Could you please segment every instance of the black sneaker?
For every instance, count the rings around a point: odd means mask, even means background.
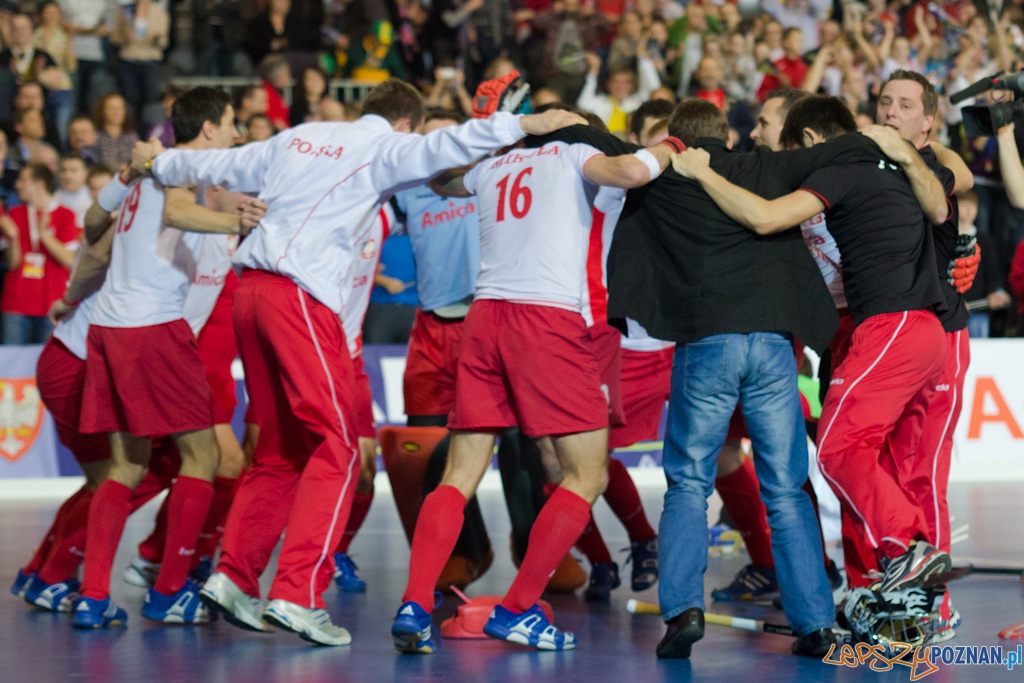
[[[797,655],[821,659],[827,655],[831,647],[836,641],[834,632],[829,628],[825,628],[805,635],[798,638],[792,645],[792,652]]]
[[[629,560],[632,564],[631,588],[635,592],[641,592],[653,586],[659,578],[658,551],[658,538],[656,536],[649,539],[635,541],[631,542]]]
[[[591,572],[589,585],[584,594],[584,600],[589,601],[599,601],[606,602],[610,600],[610,592],[621,585],[617,564],[600,562],[593,565]]]
[[[671,619],[667,623],[668,630],[657,646],[656,652],[658,659],[679,658],[689,658],[691,653],[692,645],[703,638],[705,627],[704,612],[699,607],[694,607]]]
[[[878,590],[882,593],[887,593],[912,588],[921,587],[932,574],[949,572],[952,567],[951,559],[948,554],[923,541],[911,542],[910,550],[890,560],[885,568],[885,573]]]

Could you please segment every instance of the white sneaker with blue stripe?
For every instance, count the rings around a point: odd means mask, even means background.
[[[545,612],[536,604],[528,610],[518,615],[497,604],[484,628],[484,633],[490,637],[536,648],[542,650],[565,650],[576,649],[576,639],[574,634],[562,631],[550,623]]]

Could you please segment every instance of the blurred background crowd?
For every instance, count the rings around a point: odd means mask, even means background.
[[[792,0],[691,1],[663,0],[48,0],[0,0],[0,203],[5,291],[0,309],[4,314],[4,343],[27,343],[48,332],[38,316],[19,311],[19,290],[36,271],[25,264],[26,252],[54,262],[45,278],[65,278],[76,236],[54,207],[68,208],[79,226],[92,195],[128,157],[138,137],[155,136],[172,145],[169,109],[181,89],[202,83],[232,92],[241,142],[266,139],[283,128],[314,120],[354,120],[360,113],[359,100],[373,84],[393,76],[416,84],[432,106],[470,113],[472,92],[480,81],[518,69],[533,88],[533,105],[562,100],[599,115],[614,135],[629,136],[631,113],[651,99],[706,98],[728,113],[735,149],[748,150],[759,142],[756,130],[761,104],[772,89],[790,87],[842,97],[863,125],[872,122],[880,84],[897,68],[922,72],[943,96],[931,135],[961,153],[975,175],[976,227],[983,254],[982,270],[969,297],[976,312],[971,336],[1018,336],[1024,303],[1024,211],[1012,207],[1002,186],[995,138],[970,138],[963,133],[961,107],[949,105],[948,95],[997,72],[1024,69],[1024,0],[890,1]],[[414,262],[400,239],[388,244],[367,324],[367,343],[404,342],[403,326],[416,304]],[[30,240],[14,253],[11,242]]]

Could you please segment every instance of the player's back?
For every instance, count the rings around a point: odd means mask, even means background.
[[[140,327],[161,324],[182,318],[183,305],[196,265],[194,253],[201,241],[201,235],[186,233],[166,225],[164,219],[164,189],[153,178],[145,178],[132,183],[121,205],[115,228],[110,265],[90,317],[91,324],[107,327]]]
[[[580,311],[581,284],[584,280],[588,233],[592,223],[592,206],[597,187],[584,178],[582,171],[585,161],[601,152],[587,145],[571,145],[557,141],[536,149],[515,149],[501,156],[483,161],[464,177],[465,188],[479,196],[481,267],[477,281],[475,299],[499,299],[528,304],[551,306]]]

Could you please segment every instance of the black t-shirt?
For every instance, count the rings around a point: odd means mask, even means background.
[[[938,225],[933,225],[933,239],[936,256],[937,272],[946,307],[940,316],[945,332],[955,332],[966,328],[970,314],[965,305],[965,298],[956,291],[947,281],[947,271],[950,260],[957,258],[956,249],[959,221],[958,203],[955,194],[955,179],[951,171],[940,164],[933,150],[929,145],[919,150],[922,159],[937,175],[942,182],[948,198],[950,210],[946,221]]]
[[[911,310],[931,310],[938,315],[945,311],[945,303],[935,272],[936,257],[929,225],[906,178],[898,165],[878,155],[875,161],[832,166],[816,171],[801,184],[800,188],[816,195],[825,204],[828,229],[835,239],[842,258],[843,284],[848,305],[856,325],[873,315]]]

